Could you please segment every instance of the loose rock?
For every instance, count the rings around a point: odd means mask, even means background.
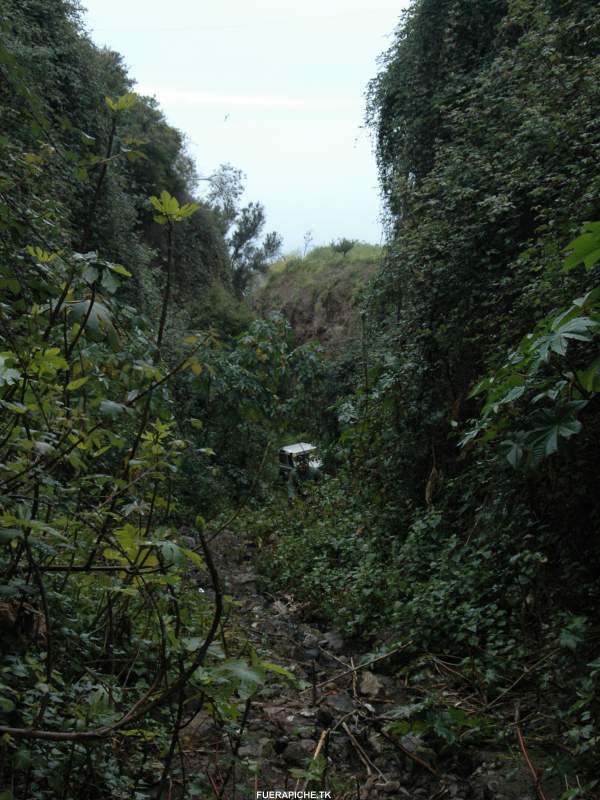
[[[309,739],[303,739],[289,743],[283,752],[283,758],[288,765],[299,767],[304,767],[309,759],[313,754],[316,747],[316,742]]]
[[[383,682],[379,676],[369,671],[364,671],[362,674],[360,684],[360,693],[365,696],[372,698],[375,698],[381,696],[385,693],[385,687]]]
[[[351,698],[346,693],[341,693],[339,694],[333,694],[329,695],[323,700],[323,704],[336,712],[339,712],[343,714],[352,712],[354,709],[354,704]]]
[[[343,652],[345,648],[345,643],[343,638],[336,631],[328,631],[319,642],[319,645],[332,652],[338,654]]]

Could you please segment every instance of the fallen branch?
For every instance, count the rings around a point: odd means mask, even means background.
[[[357,674],[353,658],[351,656],[350,663],[351,667],[353,671],[352,674],[352,693],[355,700],[359,699],[358,698]]]
[[[388,782],[387,778],[369,758],[360,744],[349,729],[348,725],[344,722],[342,723],[342,727],[348,736],[357,754],[362,762],[365,766],[369,776],[372,775],[372,771],[375,770],[386,784]]]
[[[312,757],[313,762],[318,758],[323,747],[330,733],[330,729],[324,729],[322,732]],[[308,777],[303,784],[302,791],[306,791],[309,781]]]
[[[130,575],[138,576],[145,575],[163,573],[166,568],[158,567],[139,568],[122,565],[89,565],[85,564],[79,565],[60,564],[43,566],[36,565],[39,572],[46,573],[52,572],[53,573],[63,572],[74,573],[82,573],[101,572],[108,573],[121,572]],[[25,572],[27,567],[19,568],[19,572]],[[172,565],[170,564],[166,566],[167,569]]]
[[[497,703],[498,703],[500,699],[510,692],[521,680],[537,669],[551,657],[556,654],[557,650],[556,649],[545,655],[532,665],[525,668],[521,675],[507,688],[500,693],[496,698],[480,709],[480,712],[486,711]]]
[[[433,766],[413,752],[409,750],[382,730],[378,731],[386,741],[387,741],[413,761],[428,771],[433,775],[437,777],[440,776],[438,772]]]
[[[213,777],[208,771],[204,771],[211,785],[211,787],[214,793],[215,797],[219,798],[219,789],[214,778]]]
[[[546,796],[541,785],[541,779],[539,774],[532,762],[528,752],[522,731],[520,725],[520,710],[518,702],[515,706],[515,725],[520,749],[527,766],[534,780],[534,786],[538,800],[547,800]]]
[[[322,731],[318,744],[313,755],[313,760],[316,760],[320,754],[321,751],[329,734],[329,728]]]
[[[334,682],[347,675],[354,674],[360,670],[364,669],[389,657],[409,647],[412,642],[411,640],[407,643],[394,649],[383,655],[379,656],[372,660],[349,668],[343,672],[339,673],[320,683],[316,687],[317,689]],[[303,692],[312,687],[310,686],[302,690]]]

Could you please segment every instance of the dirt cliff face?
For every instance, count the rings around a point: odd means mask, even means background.
[[[329,352],[342,348],[358,329],[359,322],[358,299],[377,269],[381,252],[377,246],[357,244],[345,257],[327,247],[316,248],[306,258],[287,258],[275,264],[269,273],[263,286],[255,292],[252,299],[254,308],[262,314],[272,311],[280,311],[287,317],[295,332],[299,342],[318,340]]]

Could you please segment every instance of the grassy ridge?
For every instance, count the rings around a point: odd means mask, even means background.
[[[303,258],[296,255],[287,256],[274,263],[267,274],[265,283],[253,295],[253,306],[261,314],[274,310],[281,311],[289,320],[300,341],[318,340],[329,350],[337,350],[354,334],[358,319],[358,301],[377,270],[381,257],[381,248],[375,245],[358,243],[344,256],[329,246],[316,247]]]

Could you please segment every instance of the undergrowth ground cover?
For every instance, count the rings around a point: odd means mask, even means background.
[[[173,780],[183,795],[231,793],[250,702],[281,669],[260,657],[235,622],[236,607],[211,556],[211,542],[224,532],[256,547],[265,591],[288,597],[317,624],[330,626],[373,653],[394,654],[386,668],[393,685],[419,694],[383,732],[430,766],[466,749],[492,746],[525,764],[537,800],[549,800],[548,784],[561,800],[598,798],[600,751],[600,569],[598,466],[600,367],[600,9],[588,0],[414,0],[405,13],[367,93],[367,118],[374,136],[386,217],[384,249],[345,239],[278,261],[280,238],[268,233],[261,203],[242,204],[241,172],[226,164],[211,177],[208,196],[196,197],[197,174],[181,133],[168,124],[154,99],[138,95],[119,55],[95,47],[84,32],[78,7],[68,0],[5,0],[0,28],[0,609],[0,799],[21,800],[173,797]],[[305,503],[288,508],[276,485],[278,447],[301,439],[322,445],[325,478]],[[218,785],[186,780],[181,732],[199,716],[210,718],[227,750]]]

